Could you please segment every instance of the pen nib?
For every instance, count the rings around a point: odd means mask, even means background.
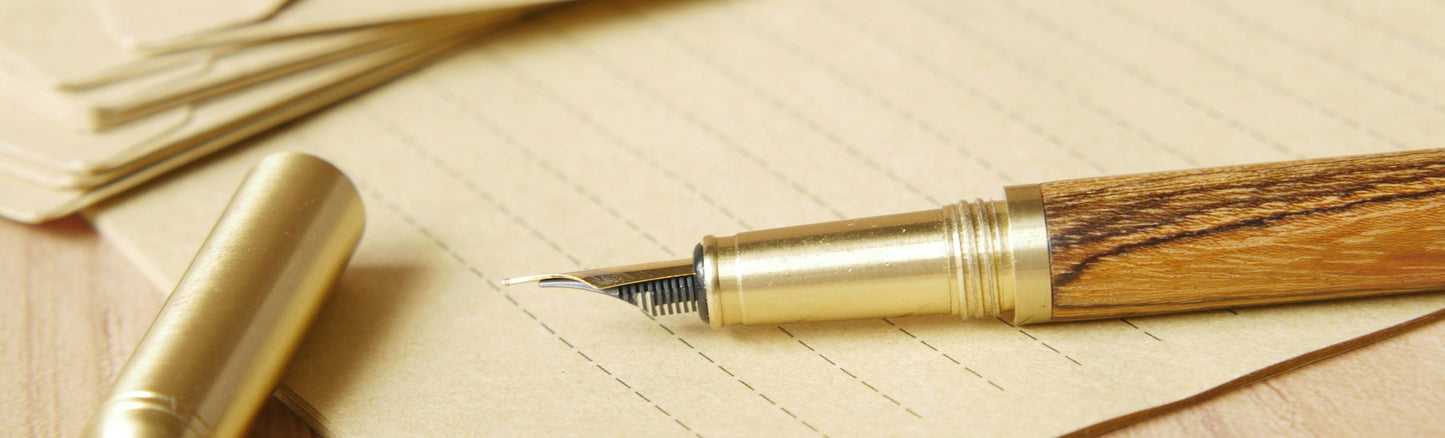
[[[610,290],[616,293],[615,297],[636,305],[649,315],[656,316],[667,315],[679,313],[689,313],[697,311],[700,300],[701,290],[695,286],[696,282],[693,275],[666,278],[624,285]]]
[[[599,293],[617,298],[637,306],[650,316],[658,316],[699,311],[704,298],[704,292],[695,279],[692,259],[624,266],[558,274],[547,274],[513,278],[502,281],[503,286],[531,282],[536,282],[539,286],[577,289]]]

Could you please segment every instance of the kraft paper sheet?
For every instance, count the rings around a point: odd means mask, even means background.
[[[581,2],[514,26],[513,31],[241,149],[224,153],[89,213],[103,234],[125,250],[167,291],[184,269],[246,169],[271,152],[292,150],[321,155],[344,169],[363,191],[369,221],[361,247],[284,380],[281,396],[328,436],[608,435],[729,436],[1043,436],[1103,430],[1151,411],[1313,360],[1445,309],[1441,294],[1019,327],[996,320],[921,317],[713,330],[689,315],[650,318],[613,299],[577,291],[498,286],[508,276],[685,257],[702,235],[932,208],[967,196],[1000,197],[1004,185],[1101,175],[1433,147],[1445,136],[1445,83],[1424,74],[1445,68],[1441,5],[1427,2],[1063,1],[982,1],[830,2],[749,0],[725,2]]]

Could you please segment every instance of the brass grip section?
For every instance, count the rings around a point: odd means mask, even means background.
[[[1041,322],[1049,320],[1048,243],[1038,185],[1006,188],[1006,201],[967,201],[933,210],[748,232],[726,237],[707,236],[703,239],[700,276],[706,294],[706,318],[714,328],[737,324],[771,324],[937,314],[951,314],[974,318],[1012,313],[1016,322]]]

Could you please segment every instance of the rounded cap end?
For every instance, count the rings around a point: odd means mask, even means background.
[[[84,438],[116,438],[123,437],[146,438],[169,438],[186,437],[205,438],[211,435],[198,418],[178,411],[155,400],[129,398],[131,399],[112,399],[103,404],[100,408],[90,419],[80,436]]]

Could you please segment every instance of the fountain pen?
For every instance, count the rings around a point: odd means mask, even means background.
[[[1445,290],[1445,149],[1439,149],[1070,180],[1006,187],[1003,201],[966,201],[932,210],[704,237],[690,259],[508,279],[505,285],[537,281],[540,286],[573,288],[610,295],[637,306],[653,316],[697,311],[703,321],[716,328],[739,324],[772,324],[938,314],[1007,318],[1017,324],[1122,317],[1369,296]]]

